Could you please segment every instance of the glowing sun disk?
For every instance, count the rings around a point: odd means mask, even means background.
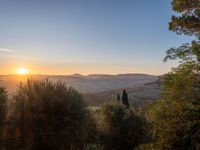
[[[17,71],[18,74],[23,75],[28,73],[28,70],[25,68],[18,68]]]

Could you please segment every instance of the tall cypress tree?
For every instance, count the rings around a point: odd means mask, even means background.
[[[120,102],[120,94],[118,92],[117,98],[117,102]]]
[[[128,95],[125,89],[123,91],[122,98],[122,102],[128,109],[129,107]]]

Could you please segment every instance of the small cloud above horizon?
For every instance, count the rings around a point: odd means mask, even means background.
[[[0,49],[0,54],[1,52],[4,53],[14,53],[15,51],[13,49],[1,48]]]

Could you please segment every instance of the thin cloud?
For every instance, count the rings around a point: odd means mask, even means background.
[[[0,48],[0,54],[1,52],[4,53],[14,53],[15,51],[11,49],[4,48]]]

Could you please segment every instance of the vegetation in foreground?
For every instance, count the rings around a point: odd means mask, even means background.
[[[17,90],[13,97],[13,102],[8,113],[2,112],[2,116],[1,131],[1,147],[7,149],[38,149],[64,149],[74,150],[97,149],[103,149],[107,150],[114,149],[122,149],[127,150],[135,148],[140,144],[145,141],[146,130],[145,127],[145,119],[137,112],[128,107],[127,103],[128,101],[128,96],[126,93],[122,102],[116,102],[112,104],[107,104],[100,109],[95,111],[90,111],[79,93],[72,88],[68,88],[64,83],[58,82],[54,83],[46,79],[40,80],[32,79],[28,79],[26,83],[20,83]],[[2,107],[5,108],[6,100],[6,92],[2,87],[1,96]],[[122,103],[125,99],[127,100],[125,104]]]
[[[127,93],[125,93],[121,103],[119,96],[116,102],[112,104],[106,104],[96,111],[89,110],[82,97],[75,89],[66,87],[64,83],[58,82],[54,83],[47,80],[38,80],[30,79],[24,84],[20,84],[12,99],[13,103],[8,104],[8,97],[4,88],[0,88],[0,135],[1,149],[24,149],[31,150],[35,149],[84,150],[175,150],[200,150],[200,44],[199,40],[200,34],[199,26],[200,8],[200,4],[198,0],[188,1],[190,0],[172,0],[172,9],[181,14],[178,16],[173,16],[168,28],[178,34],[184,34],[190,36],[195,36],[195,40],[190,44],[184,44],[177,48],[172,48],[167,51],[167,55],[164,61],[177,59],[180,60],[180,65],[169,73],[163,76],[163,87],[161,99],[154,103],[147,105],[142,109],[136,109],[129,106]]]

